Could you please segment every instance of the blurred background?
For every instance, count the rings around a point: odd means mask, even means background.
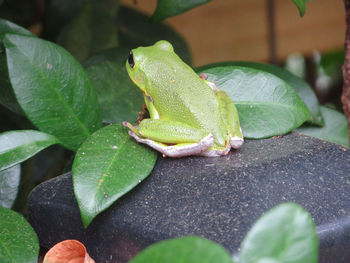
[[[237,60],[269,61],[268,7],[268,0],[215,0],[180,15],[164,20],[187,40],[193,57],[193,65],[197,66],[220,61]],[[276,48],[276,54],[278,61],[283,61],[290,53],[299,52],[310,56],[314,50],[325,52],[343,47],[345,36],[345,14],[343,0],[316,0],[307,3],[306,14],[301,19],[297,9],[292,1],[282,0],[274,0]],[[156,0],[122,0],[123,4],[151,15],[156,7]]]

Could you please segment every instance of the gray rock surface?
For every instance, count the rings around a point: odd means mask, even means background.
[[[235,255],[243,238],[256,219],[265,211],[280,203],[291,201],[299,203],[311,213],[318,228],[321,243],[319,263],[329,262],[336,263],[350,262],[350,149],[314,138],[293,133],[281,138],[247,141],[242,149],[232,152],[227,156],[215,158],[195,157],[176,159],[159,157],[152,174],[131,192],[119,200],[109,209],[97,217],[87,229],[83,228],[72,188],[71,174],[66,174],[44,183],[35,188],[29,198],[29,220],[38,234],[42,246],[49,247],[64,239],[78,239],[86,245],[89,253],[96,262],[125,262],[148,245],[160,240],[185,235],[199,235],[220,243]]]

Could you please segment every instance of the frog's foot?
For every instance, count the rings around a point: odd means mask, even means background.
[[[244,139],[239,137],[240,136],[233,136],[235,137],[230,137],[230,145],[231,145],[233,149],[238,149],[243,145],[244,141]]]
[[[231,145],[233,149],[238,149],[243,145],[244,141],[242,134],[242,130],[240,127],[240,135],[242,136],[236,136],[238,135],[232,136],[229,137],[230,142],[230,146]]]
[[[133,137],[137,142],[145,144],[149,146],[162,153],[164,157],[166,156],[173,157],[177,157],[177,158],[186,156],[195,155],[199,155],[214,144],[214,139],[212,134],[210,134],[205,137],[197,143],[180,144],[170,145],[170,146],[148,139],[141,138],[136,134],[130,130],[129,135]]]
[[[216,157],[220,156],[227,155],[231,149],[231,145],[228,145],[226,148],[222,149],[210,149],[200,153],[200,156],[211,157]]]

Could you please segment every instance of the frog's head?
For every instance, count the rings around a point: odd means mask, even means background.
[[[172,45],[168,41],[162,40],[157,42],[153,46],[143,47],[139,47],[135,49],[131,50],[127,61],[126,62],[126,68],[130,78],[142,91],[146,90],[147,83],[157,72],[160,66],[159,61],[164,67],[164,60],[170,53],[174,54],[174,50]]]

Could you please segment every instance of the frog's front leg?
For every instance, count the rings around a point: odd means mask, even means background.
[[[134,127],[130,123],[124,122],[122,124],[130,129],[129,134],[137,140],[138,142],[146,144],[163,154],[163,156],[176,157],[180,157],[192,155],[199,155],[214,144],[214,139],[212,134],[208,134],[201,130],[181,122],[158,119],[143,119],[139,125]]]

